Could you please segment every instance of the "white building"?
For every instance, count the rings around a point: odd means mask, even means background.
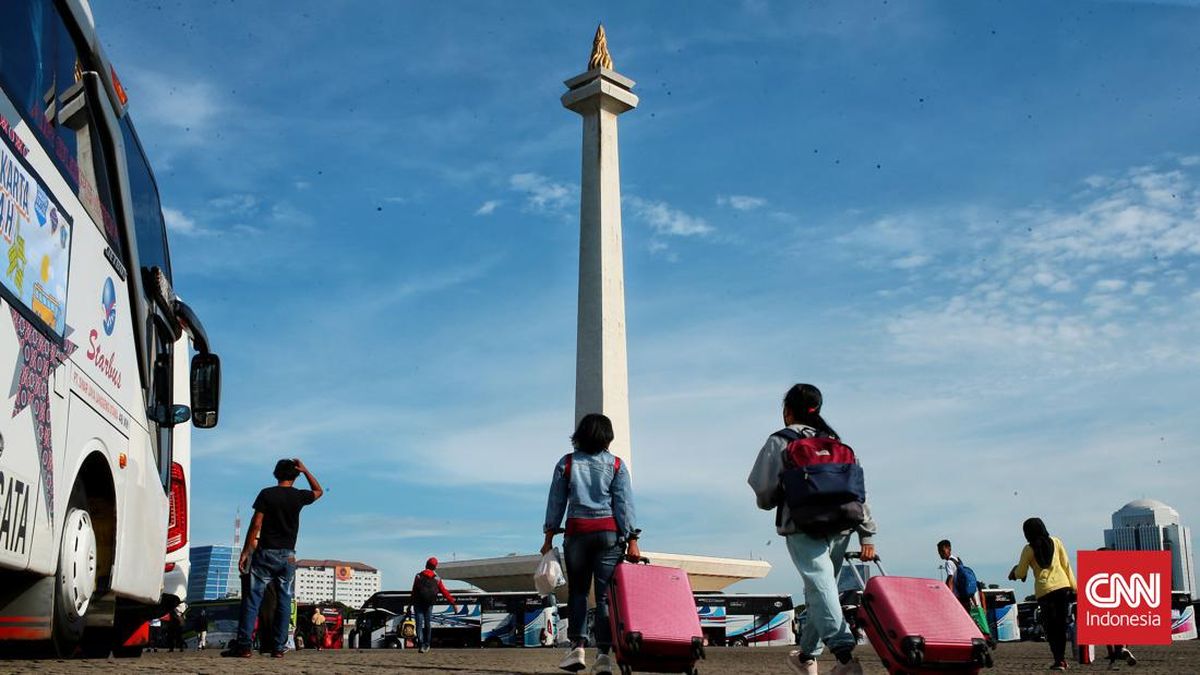
[[[297,561],[295,580],[295,595],[298,603],[339,602],[357,610],[369,598],[381,589],[381,575],[377,569],[359,562],[332,560],[302,560]]]
[[[1118,550],[1170,550],[1172,555],[1172,592],[1185,593],[1193,599],[1197,598],[1195,565],[1190,528],[1180,523],[1180,516],[1176,510],[1159,501],[1150,499],[1140,499],[1129,503],[1112,515],[1112,529],[1105,530],[1104,539],[1106,548]]]

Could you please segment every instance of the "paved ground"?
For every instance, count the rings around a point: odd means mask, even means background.
[[[488,673],[562,673],[554,668],[560,655],[558,650],[526,649],[483,649],[463,650],[441,649],[422,656],[412,651],[352,650],[294,652],[279,660],[258,656],[248,659],[221,659],[216,650],[185,653],[150,653],[137,660],[57,660],[0,662],[0,672],[27,673],[149,672],[164,673],[277,673],[281,674],[380,673],[426,674],[435,673],[483,674]],[[710,648],[709,659],[701,664],[701,673],[716,675],[753,675],[790,672],[782,662],[787,650],[779,648]],[[1175,675],[1200,673],[1200,641],[1188,641],[1165,647],[1143,647],[1135,650],[1142,662],[1135,668],[1124,667],[1122,672],[1140,675]],[[1043,673],[1050,659],[1045,643],[1016,643],[1002,645],[997,652],[997,666],[987,674]],[[884,671],[868,646],[858,650],[868,673],[883,675]],[[1108,672],[1105,662],[1086,666],[1074,666],[1071,671],[1079,674]]]

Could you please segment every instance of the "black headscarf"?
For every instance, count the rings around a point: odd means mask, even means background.
[[[1049,567],[1052,563],[1054,551],[1054,543],[1049,534],[1043,521],[1039,518],[1034,517],[1026,520],[1023,524],[1024,536],[1034,552],[1034,557],[1039,567],[1044,569]]]

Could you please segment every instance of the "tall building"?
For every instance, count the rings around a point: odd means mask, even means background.
[[[295,584],[295,594],[298,603],[339,602],[356,609],[375,593],[381,591],[381,575],[377,569],[359,562],[353,562],[334,560],[302,560],[297,561]]]
[[[210,546],[193,546],[190,551],[190,569],[188,585],[188,601],[209,600],[240,596],[240,579],[236,571],[237,553],[232,546],[208,545]]]
[[[1112,528],[1104,531],[1105,547],[1116,550],[1169,550],[1172,555],[1172,592],[1184,593],[1193,599],[1197,598],[1195,565],[1190,528],[1181,524],[1178,511],[1159,501],[1150,499],[1139,499],[1127,504],[1112,515]]]

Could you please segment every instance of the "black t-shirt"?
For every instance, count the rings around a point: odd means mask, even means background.
[[[300,512],[303,507],[314,502],[315,496],[311,490],[302,490],[289,486],[275,486],[261,490],[253,505],[254,510],[263,514],[262,524],[257,545],[257,549],[294,549],[298,533]]]

